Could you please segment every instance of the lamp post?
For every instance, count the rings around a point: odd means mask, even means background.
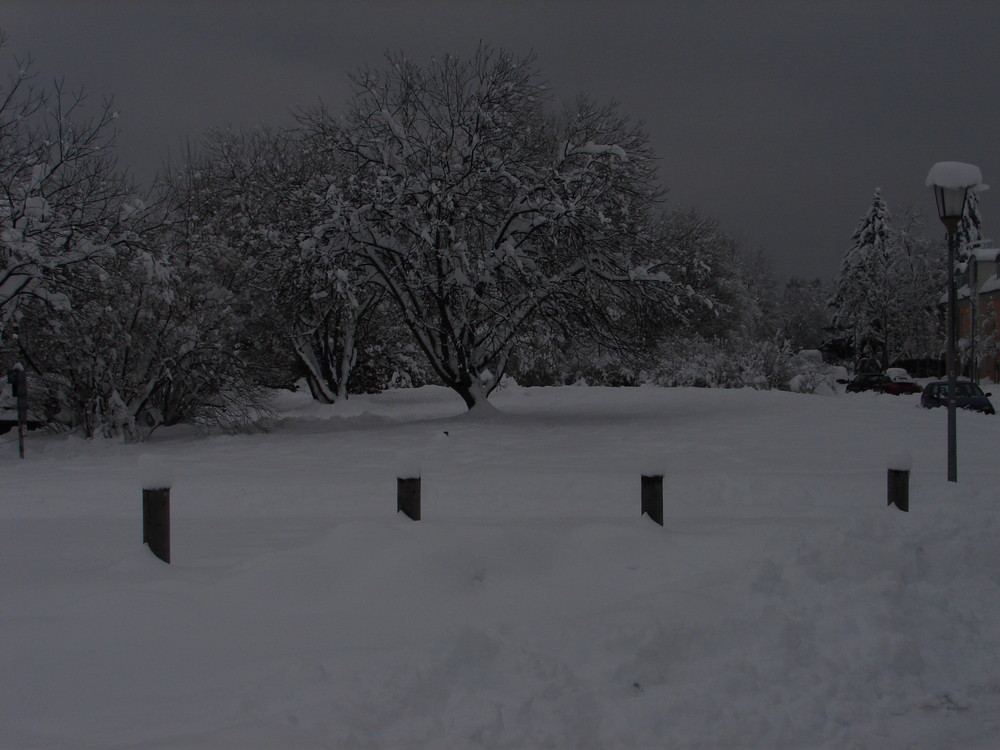
[[[939,162],[933,166],[927,176],[926,185],[933,188],[939,217],[947,230],[948,238],[947,270],[947,379],[948,481],[957,482],[957,438],[956,415],[957,364],[956,347],[957,319],[956,289],[954,276],[958,226],[964,213],[967,195],[970,190],[980,191],[988,188],[983,184],[980,169],[974,165],[958,162]]]

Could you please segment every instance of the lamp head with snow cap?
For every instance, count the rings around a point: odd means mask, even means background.
[[[982,183],[981,171],[977,166],[960,162],[938,162],[933,166],[928,174],[925,184],[933,188],[937,205],[939,217],[950,235],[955,232],[964,213],[968,191],[979,192],[987,190],[989,186]]]

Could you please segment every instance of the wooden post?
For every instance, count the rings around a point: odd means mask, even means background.
[[[889,468],[887,478],[887,504],[890,506],[895,505],[900,511],[909,512],[909,500],[908,493],[910,470],[893,469]]]
[[[142,499],[143,523],[143,543],[148,544],[153,554],[166,563],[170,563],[170,487],[164,488],[144,488]]]
[[[402,512],[412,520],[419,521],[421,517],[421,480],[419,476],[418,477],[402,478],[397,478],[397,513]]]
[[[26,376],[22,365],[18,362],[7,374],[7,379],[11,386],[11,391],[16,400],[16,405],[19,453],[19,458],[24,459],[24,449],[27,421],[27,399]]]
[[[641,475],[641,515],[646,514],[656,523],[663,527],[663,475]]]

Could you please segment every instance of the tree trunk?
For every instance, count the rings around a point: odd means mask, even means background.
[[[348,396],[348,391],[350,376],[356,360],[356,348],[355,344],[357,324],[353,317],[344,324],[340,333],[342,344],[339,356],[337,386],[337,398],[346,400]]]
[[[488,401],[488,393],[478,378],[466,381],[451,383],[449,384],[462,398],[470,412],[474,411],[479,412],[495,412],[498,410]]]
[[[312,347],[309,342],[295,336],[292,340],[294,351],[306,370],[306,380],[313,398],[322,403],[330,404],[335,403],[337,399],[336,395],[328,386],[323,376],[321,368]]]

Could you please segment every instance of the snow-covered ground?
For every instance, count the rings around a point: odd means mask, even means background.
[[[919,409],[916,397],[677,389],[514,388],[496,394],[497,415],[467,415],[458,397],[439,388],[392,392],[325,409],[296,394],[281,396],[282,423],[270,434],[202,437],[182,429],[160,431],[144,446],[31,435],[23,462],[9,434],[0,438],[0,744],[10,749],[397,748],[708,749],[995,748],[1000,734],[1000,417],[959,414],[959,484],[945,482],[945,412]],[[172,565],[161,563],[141,543],[140,487],[155,471],[172,474]],[[887,456],[904,450],[913,456],[909,515],[885,506]],[[396,515],[396,475],[417,470],[423,478],[423,521]],[[665,527],[639,516],[641,473],[664,473]]]

